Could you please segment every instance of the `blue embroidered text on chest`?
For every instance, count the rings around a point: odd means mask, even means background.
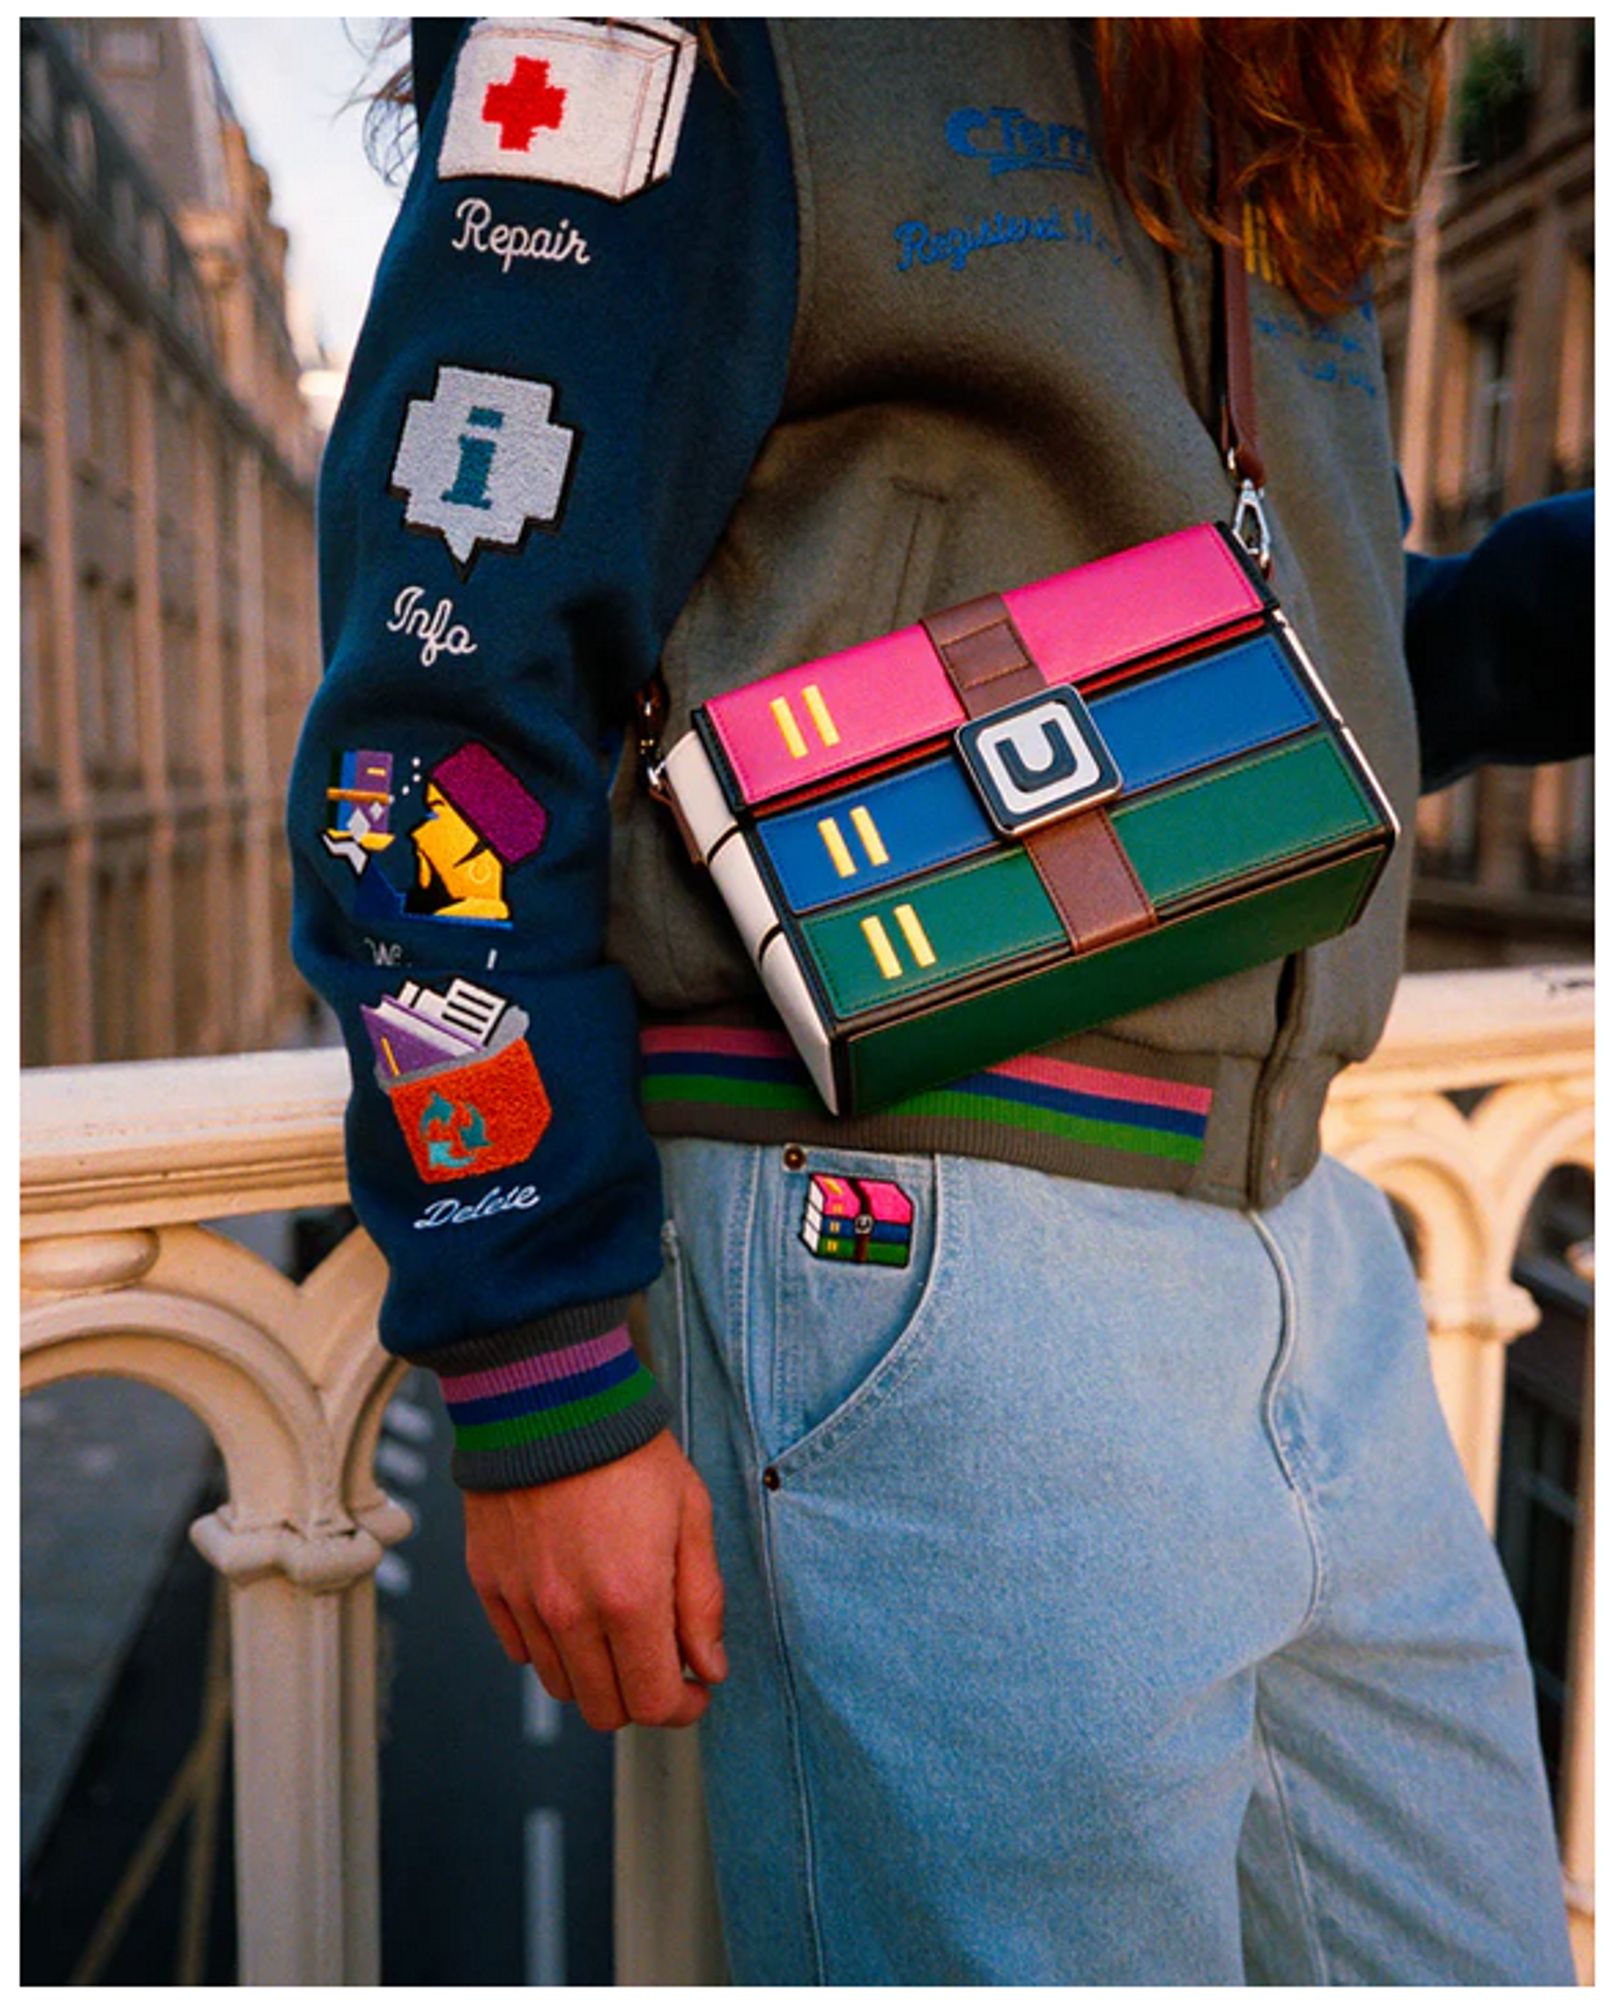
[[[962,157],[988,160],[992,177],[1015,171],[1046,170],[1071,172],[1091,176],[1095,173],[1094,152],[1090,137],[1082,127],[1066,123],[1040,123],[1016,107],[994,106],[987,110],[967,106],[954,111],[947,119],[945,130],[948,147]]]
[[[1312,381],[1340,388],[1357,389],[1374,401],[1380,395],[1367,344],[1351,332],[1344,320],[1322,320],[1285,311],[1270,313],[1257,311],[1252,314],[1252,325],[1265,339],[1287,349],[1297,371]],[[1369,319],[1364,305],[1362,318]]]
[[[972,225],[931,227],[915,218],[898,223],[892,231],[901,253],[895,268],[902,273],[917,265],[945,264],[955,271],[963,271],[974,252],[1020,243],[1069,242],[1099,251],[1116,268],[1125,260],[1089,209],[1079,207],[1067,213],[1055,206],[1042,215],[1007,216],[1001,211]]]

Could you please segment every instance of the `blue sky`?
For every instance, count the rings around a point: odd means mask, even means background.
[[[256,18],[203,17],[201,23],[252,149],[272,180],[272,214],[291,236],[289,279],[307,297],[316,330],[340,364],[352,346],[364,311],[376,262],[395,212],[397,196],[368,164],[362,145],[362,108],[342,110],[343,101],[366,74],[365,52],[382,23],[382,17]]]

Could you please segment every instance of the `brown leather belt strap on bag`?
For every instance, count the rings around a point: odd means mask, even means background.
[[[1076,951],[1091,951],[1154,927],[1158,916],[1117,840],[1108,812],[1100,804],[1028,833],[1022,841]],[[1028,699],[1050,685],[1026,648],[1003,599],[994,593],[954,606],[922,621],[966,713],[973,719]]]
[[[973,718],[1036,694],[1048,684],[1028,652],[1002,597],[994,593],[958,604],[921,621],[939,655],[967,715]]]

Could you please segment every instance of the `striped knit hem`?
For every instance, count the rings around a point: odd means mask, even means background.
[[[452,1378],[509,1365],[569,1348],[612,1331],[627,1319],[633,1290],[580,1304],[557,1308],[539,1317],[511,1325],[496,1332],[468,1336],[434,1347],[407,1352],[405,1359],[440,1376]],[[653,1279],[653,1271],[641,1279],[639,1289]]]
[[[451,1460],[452,1476],[461,1488],[474,1491],[506,1490],[548,1483],[559,1478],[592,1470],[620,1458],[652,1441],[670,1422],[670,1408],[665,1394],[650,1372],[641,1368],[626,1399],[607,1404],[600,1399],[585,1419],[568,1428],[550,1431],[541,1428],[512,1431],[503,1443],[484,1438],[478,1449],[457,1445]]]
[[[637,1359],[626,1322],[627,1298],[620,1297],[560,1310],[539,1320],[409,1358],[435,1371],[454,1433],[453,1476],[462,1489],[501,1490],[538,1484],[603,1465],[650,1441],[669,1423],[669,1404],[651,1372]]]
[[[502,1367],[442,1379],[443,1397],[453,1424],[457,1450],[472,1453],[498,1449],[583,1428],[602,1417],[630,1407],[648,1393],[653,1379],[635,1355],[625,1323],[598,1338]]]
[[[1075,1061],[1047,1054],[1017,1057],[862,1117],[834,1118],[826,1111],[787,1035],[764,1027],[652,1026],[642,1032],[643,1096],[647,1121],[657,1137],[701,1136],[763,1142],[793,1140],[867,1151],[961,1153],[1098,1179],[1169,1189],[1185,1187],[1202,1158],[1214,1100],[1215,1059],[1125,1049],[1128,1067],[1105,1060]]]

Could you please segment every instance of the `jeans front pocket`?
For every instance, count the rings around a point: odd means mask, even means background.
[[[760,1447],[770,1459],[825,1440],[852,1408],[868,1397],[916,1336],[934,1292],[939,1243],[938,1164],[933,1156],[896,1156],[817,1147],[782,1149],[766,1169],[758,1209],[749,1370],[752,1407]]]

